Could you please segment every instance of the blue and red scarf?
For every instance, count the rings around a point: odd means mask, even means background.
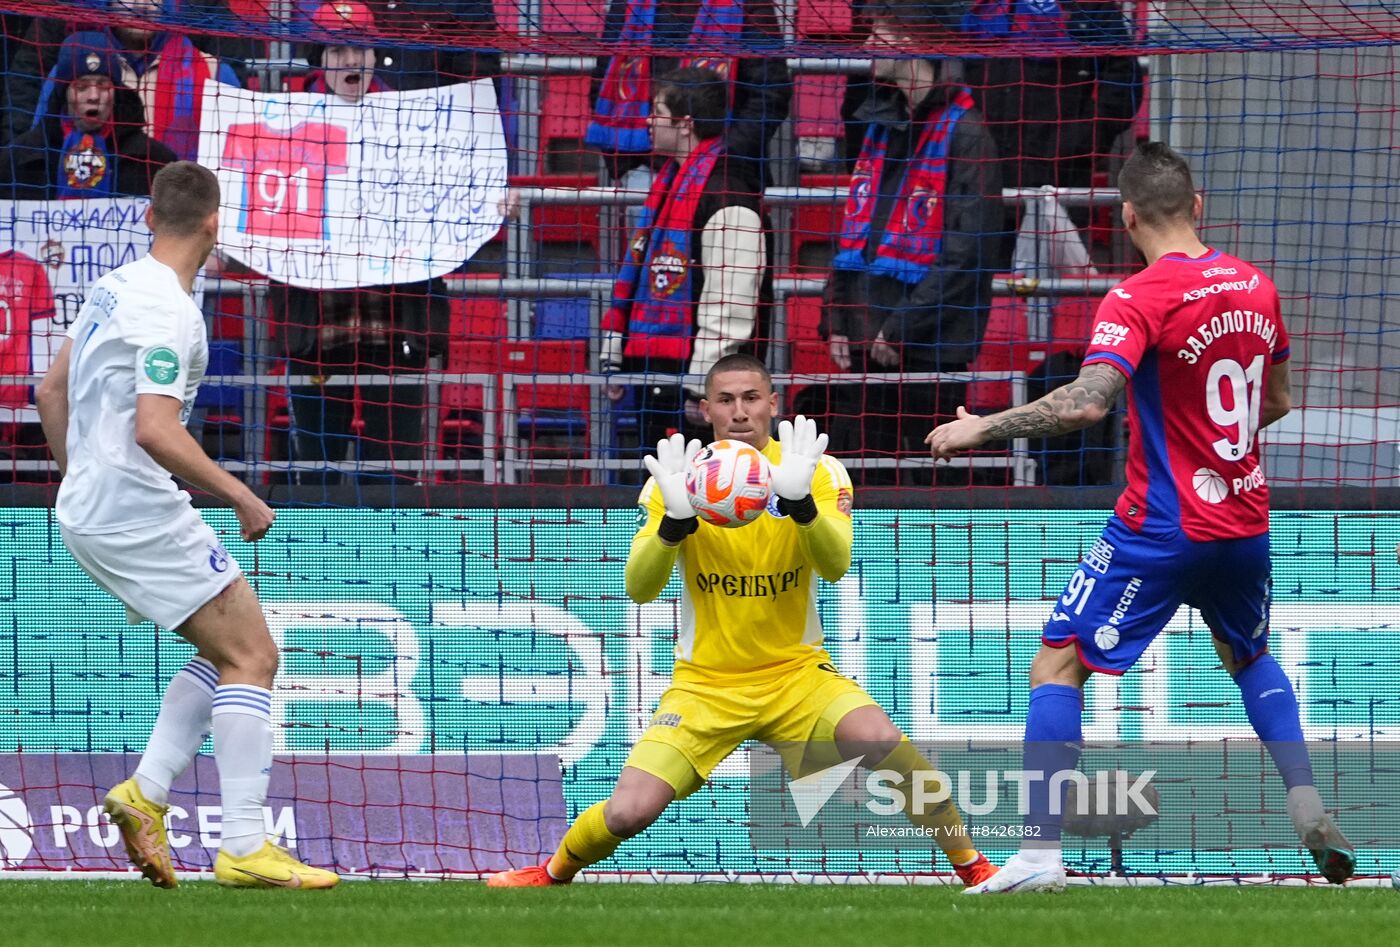
[[[641,50],[637,53],[621,53],[610,58],[597,100],[594,117],[585,134],[585,143],[605,153],[647,153],[652,148],[647,121],[650,113],[652,96],[651,56],[645,51],[651,45],[655,22],[657,0],[629,0],[619,45]],[[702,0],[687,45],[704,47],[733,46],[743,29],[743,0]],[[734,58],[710,53],[682,59],[679,66],[712,69],[732,85],[736,62]]]
[[[611,304],[601,323],[604,331],[626,333],[625,357],[684,360],[690,357],[695,306],[692,243],[700,199],[723,151],[723,138],[717,137],[701,142],[683,163],[669,160],[654,179],[636,230],[614,286]]]
[[[960,89],[937,115],[928,116],[873,260],[867,262],[865,252],[872,225],[872,215],[880,193],[880,180],[884,167],[889,131],[888,127],[874,122],[868,127],[850,183],[834,267],[841,270],[862,271],[912,284],[919,283],[938,259],[941,249],[949,146],[958,120],[974,105],[969,89]]]
[[[1030,38],[1046,40],[1069,38],[1069,15],[1060,0],[976,0],[963,16],[962,31],[975,36],[984,36]]]
[[[153,37],[148,57],[133,65],[139,75],[145,74],[151,63],[155,62],[154,94],[148,117],[152,137],[164,143],[183,160],[197,160],[203,89],[206,81],[211,77],[208,64],[204,56],[185,35],[166,33]]]
[[[114,129],[112,122],[95,132],[83,132],[71,120],[63,119],[61,125],[64,135],[56,171],[57,194],[61,198],[86,198],[109,195],[115,192],[117,154],[108,144]]]

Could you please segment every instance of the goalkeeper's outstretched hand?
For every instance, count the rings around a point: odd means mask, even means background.
[[[691,462],[701,449],[702,445],[698,439],[693,439],[687,444],[682,434],[676,433],[658,442],[655,456],[644,457],[644,464],[655,481],[664,501],[667,517],[678,520],[694,519],[697,515],[690,503],[686,487],[686,474]]]
[[[802,500],[810,495],[813,476],[828,444],[828,436],[824,433],[818,435],[816,421],[799,414],[794,421],[783,420],[779,426],[779,442],[782,456],[779,465],[772,470],[770,483],[772,491],[784,500],[795,501]]]

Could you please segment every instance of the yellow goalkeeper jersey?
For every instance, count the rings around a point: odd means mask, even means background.
[[[819,511],[817,519],[804,527],[776,513],[775,501],[758,520],[739,528],[716,527],[702,521],[696,531],[675,548],[664,545],[657,534],[666,507],[653,479],[646,482],[638,499],[644,521],[633,539],[626,570],[628,596],[640,603],[652,601],[662,592],[678,559],[683,580],[674,680],[757,682],[807,664],[829,661],[817,608],[817,577],[833,582],[845,575],[851,560],[853,487],[845,469],[836,458],[823,457],[814,474],[811,493]],[[781,459],[779,442],[772,438],[761,452],[774,465]]]

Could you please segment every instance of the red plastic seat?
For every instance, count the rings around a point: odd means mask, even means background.
[[[790,236],[791,268],[796,275],[811,276],[826,271],[840,233],[845,199],[829,203],[800,204],[795,208]],[[800,184],[807,187],[835,187],[844,195],[851,179],[845,175],[811,174],[801,176]]]
[[[1002,298],[994,301],[989,314],[988,322],[978,354],[969,368],[975,372],[988,372],[1025,370],[1027,335],[1025,301],[1017,298]],[[1008,380],[984,380],[969,383],[967,393],[968,409],[974,413],[1004,409],[1012,403],[1012,383]]]
[[[593,161],[583,141],[590,118],[590,88],[591,78],[588,74],[544,77],[539,130],[539,158],[537,170],[541,175],[576,169],[580,161]],[[568,166],[555,169],[555,160]],[[589,183],[597,183],[595,178]]]

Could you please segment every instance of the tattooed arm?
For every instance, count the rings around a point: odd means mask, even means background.
[[[1089,427],[1099,422],[1109,413],[1128,380],[1116,369],[1104,363],[1094,363],[1083,367],[1074,381],[1052,391],[1034,402],[984,417],[971,414],[959,406],[957,420],[939,426],[924,439],[936,459],[946,459],[991,440],[1063,434]]]

